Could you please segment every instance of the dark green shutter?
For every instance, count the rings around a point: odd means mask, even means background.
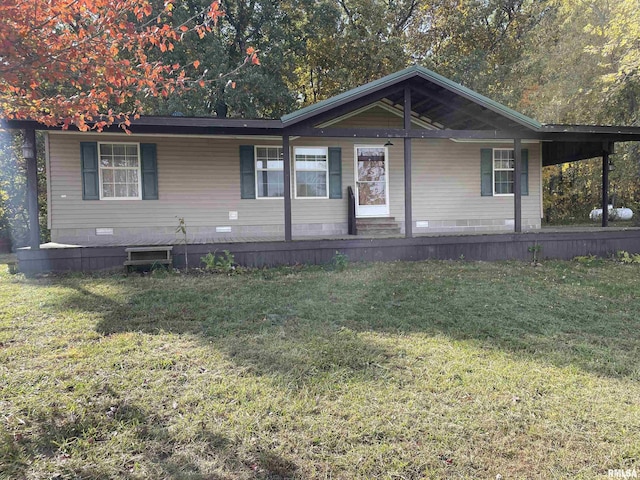
[[[529,195],[528,182],[528,149],[522,149],[521,174],[521,195]]]
[[[493,149],[481,149],[481,196],[493,196]]]
[[[98,157],[98,148],[96,142],[81,142],[81,160],[82,182],[82,190],[83,200],[99,200],[99,180]]]
[[[142,200],[158,200],[158,182],[157,159],[156,144],[140,144],[142,183]]]
[[[254,146],[250,145],[240,145],[240,161],[241,199],[256,199],[255,184],[255,167]]]
[[[328,152],[328,158],[329,162],[328,166],[329,172],[329,198],[334,199],[342,199],[342,168],[341,147],[329,147]]]

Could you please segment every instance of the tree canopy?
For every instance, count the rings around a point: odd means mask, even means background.
[[[141,103],[140,97],[151,96],[169,97],[177,87],[189,80],[181,64],[168,62],[160,55],[153,55],[154,49],[161,53],[171,52],[183,36],[192,30],[201,38],[210,32],[222,14],[217,0],[209,4],[178,24],[170,21],[175,7],[175,0],[167,0],[155,12],[151,0],[14,0],[0,3],[0,116],[11,119],[32,119],[47,125],[75,125],[82,130],[92,127],[99,129],[119,118],[126,123],[128,115],[138,113]]]

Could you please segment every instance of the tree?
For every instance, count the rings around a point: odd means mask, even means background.
[[[311,104],[394,72],[407,66],[410,59],[407,47],[407,29],[419,4],[419,0],[334,0],[317,3],[307,14],[313,27],[306,41],[303,61],[298,64],[296,72],[298,79],[298,92],[303,104]]]
[[[0,238],[10,238],[14,247],[26,244],[29,237],[29,229],[28,214],[26,206],[26,167],[22,152],[22,134],[18,132],[12,135],[8,132],[0,131]],[[43,134],[36,137],[38,156],[37,160],[38,176],[39,216],[41,236],[41,242],[49,242],[49,232],[47,228],[46,177],[45,173],[44,142]]]
[[[0,107],[0,116],[9,119],[32,119],[47,125],[77,126],[81,130],[92,128],[100,129],[118,120],[128,126],[128,115],[140,113],[140,96],[158,96],[167,97],[190,80],[179,63],[167,63],[152,53],[172,51],[184,35],[192,31],[200,37],[210,32],[222,14],[217,0],[178,24],[169,24],[175,7],[175,0],[166,0],[158,12],[154,13],[152,0],[10,0],[0,3]],[[255,51],[250,51],[250,60],[255,61]]]
[[[410,23],[407,47],[415,61],[500,102],[515,107],[519,99],[520,81],[518,76],[512,74],[513,69],[521,57],[526,47],[525,40],[545,15],[547,2],[540,0],[485,0],[481,1],[435,0],[421,3]]]
[[[298,0],[221,0],[220,4],[225,13],[211,33],[202,38],[196,35],[186,35],[181,43],[176,45],[174,50],[162,55],[170,62],[184,63],[187,59],[196,56],[200,59],[197,70],[190,67],[186,73],[198,77],[202,82],[169,98],[148,98],[146,102],[153,111],[165,114],[181,113],[186,115],[253,118],[251,117],[279,117],[295,108],[295,96],[289,86],[293,79],[293,73],[300,54],[305,25],[304,17],[305,11]],[[174,11],[172,22],[179,23],[201,9],[206,0],[185,0]],[[252,68],[235,71],[231,80],[226,72],[232,71],[242,62],[248,48],[253,48],[260,52],[260,68]]]
[[[524,53],[511,71],[524,85],[518,109],[544,122],[553,123],[616,124],[638,124],[640,110],[638,100],[640,93],[640,13],[638,0],[622,0],[618,2],[605,2],[593,0],[554,0],[548,3],[545,17],[523,40],[525,44]],[[598,159],[544,169],[546,215],[549,220],[587,220],[590,209],[601,206],[601,161]],[[616,167],[610,174],[610,194],[615,205],[630,207],[638,214],[640,205],[640,153],[636,144],[618,144],[613,158]],[[507,78],[507,83],[513,83],[512,78]]]

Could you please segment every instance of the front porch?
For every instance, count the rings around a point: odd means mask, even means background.
[[[350,261],[417,261],[429,259],[483,261],[512,260],[528,261],[532,258],[531,247],[539,245],[539,259],[569,259],[582,255],[609,256],[621,250],[640,254],[640,228],[610,228],[606,230],[590,228],[568,231],[543,229],[525,233],[445,235],[437,234],[410,237],[378,238],[353,237],[322,239],[303,239],[291,241],[253,238],[238,238],[216,243],[192,243],[187,246],[189,265],[200,265],[200,258],[210,252],[230,251],[238,264],[255,268],[283,265],[310,264],[329,264],[338,252],[347,256]],[[109,269],[121,268],[126,260],[125,245],[96,247],[69,245],[47,244],[38,249],[20,249],[17,255],[21,272],[28,274],[50,271],[79,271],[86,272]],[[174,250],[174,266],[182,268],[185,264],[185,248],[176,242]]]

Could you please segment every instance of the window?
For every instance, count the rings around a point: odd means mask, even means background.
[[[140,176],[141,178],[140,165],[139,145],[130,143],[99,143],[99,161],[100,195],[100,199],[141,199]]]
[[[256,147],[255,153],[256,165],[256,170],[257,198],[275,198],[284,196],[283,152],[281,147]]]
[[[328,159],[327,148],[315,147],[306,147],[302,148],[295,148],[294,154],[295,162],[295,186],[296,198],[328,198]]]
[[[508,195],[514,193],[514,169],[515,165],[513,149],[493,149],[493,162],[494,184],[494,195]]]

